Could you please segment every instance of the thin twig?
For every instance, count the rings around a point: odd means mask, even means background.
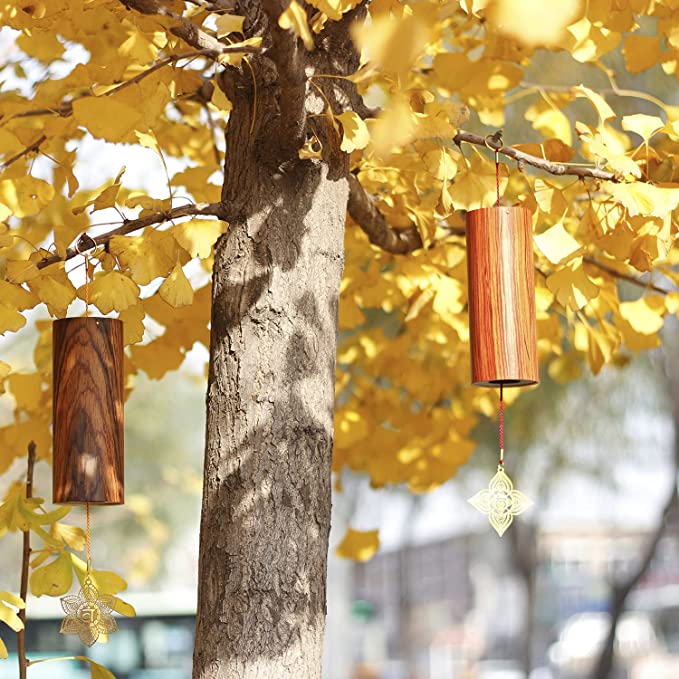
[[[486,138],[464,130],[459,130],[452,140],[458,145],[464,142],[490,148],[500,154],[513,159],[518,162],[528,164],[551,174],[560,176],[569,175],[585,178],[593,178],[615,182],[619,182],[623,179],[613,172],[596,167],[590,167],[550,161],[524,152],[509,146],[505,146],[497,142],[497,137],[492,135]]]
[[[24,603],[24,608],[18,611],[18,616],[24,625],[22,627],[17,634],[17,649],[20,679],[26,679],[27,673],[28,661],[26,657],[25,638],[26,606],[25,608],[28,590],[28,584],[29,566],[31,554],[30,539],[30,531],[28,528],[23,534],[23,546],[21,576],[20,592],[20,596]],[[28,445],[27,475],[26,488],[26,499],[32,498],[33,488],[33,480],[36,451],[36,444],[32,440]]]
[[[129,9],[135,10],[142,14],[163,16],[176,20],[179,24],[171,28],[170,32],[195,48],[201,50],[205,50],[210,58],[216,58],[225,51],[226,45],[186,18],[174,12],[157,0],[120,0],[121,3]],[[232,51],[247,51],[243,50],[230,50]]]
[[[65,256],[53,255],[45,258],[36,264],[37,268],[41,269],[57,262],[69,260],[74,257],[102,245],[106,246],[114,236],[125,235],[148,226],[165,222],[178,218],[189,216],[212,216],[224,219],[224,209],[222,203],[202,203],[179,206],[162,212],[156,213],[137,219],[124,221],[122,225],[115,229],[95,237],[87,236],[86,243],[82,244],[77,248],[73,246],[67,249]],[[80,236],[81,240],[85,234]]]
[[[618,271],[605,263],[588,256],[582,258],[584,262],[605,272],[614,277],[628,282],[644,289],[649,289],[664,295],[668,294],[672,291],[644,280],[637,278],[633,275]]]
[[[173,55],[170,55],[159,60],[147,69],[128,80],[121,83],[100,95],[95,95],[88,93],[63,102],[54,108],[42,108],[16,113],[11,117],[18,118],[46,115],[58,115],[62,117],[68,117],[72,115],[74,101],[95,96],[109,96],[141,81],[148,76],[166,66],[171,65],[183,59],[195,59],[199,57],[213,58],[213,50],[207,49],[200,49]],[[231,53],[256,54],[261,52],[260,47],[250,46],[230,46],[224,45],[221,53],[226,54]]]
[[[47,138],[45,135],[41,135],[38,139],[28,146],[7,160],[3,162],[0,166],[0,171],[4,171],[8,167],[16,161],[29,154],[33,152],[37,152],[41,144],[45,142]]]

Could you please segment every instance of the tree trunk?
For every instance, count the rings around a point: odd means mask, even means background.
[[[533,669],[533,651],[535,628],[535,614],[536,576],[539,559],[537,550],[538,528],[536,524],[526,522],[522,522],[514,525],[509,533],[509,544],[511,552],[511,558],[516,571],[523,581],[525,592],[525,614],[524,625],[520,647],[518,651],[520,663],[527,678]]]
[[[254,135],[248,124],[248,96],[229,91],[234,107],[227,131],[227,160],[224,200],[237,213],[215,248],[204,484],[200,545],[198,608],[193,679],[320,679],[326,606],[326,575],[331,503],[331,468],[338,296],[343,266],[343,239],[348,190],[345,168],[318,161],[294,161],[270,170],[258,157],[261,135],[271,120],[258,120]],[[266,92],[260,91],[260,111],[275,110],[265,104]]]

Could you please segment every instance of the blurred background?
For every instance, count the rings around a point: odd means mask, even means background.
[[[545,374],[539,388],[525,391],[507,410],[506,441],[508,470],[518,487],[536,502],[500,539],[466,499],[488,484],[497,463],[497,421],[485,421],[476,429],[477,450],[459,475],[432,493],[416,496],[404,488],[372,489],[366,478],[343,471],[335,498],[329,565],[325,679],[677,679],[679,675],[679,515],[676,486],[679,451],[679,345],[676,328],[667,320],[662,350],[645,352],[628,365],[605,369],[594,379],[586,368],[570,366],[572,381],[558,385]],[[196,347],[180,370],[158,383],[141,377],[126,407],[127,499],[125,507],[97,508],[94,514],[93,550],[98,568],[121,570],[130,582],[124,597],[136,607],[138,617],[119,619],[119,632],[87,652],[121,679],[190,679],[195,604],[203,440],[206,351]],[[27,652],[30,660],[84,652],[77,638],[58,634],[61,611],[58,600],[28,597]],[[570,86],[579,82],[604,90],[609,85],[603,72],[545,52],[526,73],[527,82]],[[97,158],[99,143],[89,139],[93,160],[89,180],[94,187],[107,177],[111,168],[126,164],[132,182],[141,187],[165,178],[151,176],[132,151],[121,158]],[[371,559],[360,564],[339,558],[334,551],[348,529],[379,530],[380,550]],[[21,544],[17,534],[2,539],[0,555],[0,589],[17,591]],[[657,67],[637,77],[620,70],[620,86],[653,92],[672,105],[679,102]],[[0,341],[0,356],[18,370],[30,364],[35,338],[29,329]],[[537,136],[523,115],[527,102],[519,96],[509,107],[507,138],[529,142]],[[89,670],[75,662],[31,666],[30,679],[89,677]],[[0,679],[18,677],[13,637],[3,632],[11,657],[0,663]],[[608,95],[619,113],[650,112],[642,101]],[[43,462],[36,469],[36,495],[50,496],[50,471]],[[0,496],[6,492],[5,479],[17,478],[23,471],[17,466],[0,479]],[[0,400],[0,425],[11,417],[11,405]],[[84,514],[75,508],[68,522],[84,526]],[[615,71],[623,58],[618,52],[605,58]],[[483,129],[473,117],[469,128]]]

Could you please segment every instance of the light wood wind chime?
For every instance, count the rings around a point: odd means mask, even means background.
[[[512,523],[515,516],[527,509],[533,502],[515,488],[505,469],[504,426],[504,388],[538,384],[539,378],[537,352],[532,217],[530,211],[521,206],[502,206],[500,198],[500,169],[498,149],[502,148],[502,139],[498,134],[486,138],[486,146],[495,152],[496,206],[469,211],[466,217],[468,292],[472,382],[476,386],[499,388],[499,459],[496,473],[488,487],[468,500],[472,505],[487,516],[493,527],[501,537]]]
[[[53,502],[57,504],[84,505],[86,510],[87,569],[79,594],[62,596],[61,603],[66,616],[62,622],[60,632],[67,634],[77,634],[85,645],[91,646],[104,634],[115,632],[118,626],[112,615],[115,598],[98,592],[92,577],[90,534],[90,505],[119,505],[124,503],[124,449],[123,324],[119,319],[89,316],[90,261],[85,253],[85,317],[58,319],[53,324]],[[90,238],[85,236],[76,245],[77,250],[91,247]]]

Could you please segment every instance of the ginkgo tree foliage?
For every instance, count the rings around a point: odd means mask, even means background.
[[[15,45],[3,67],[0,101],[0,334],[37,327],[33,371],[0,363],[0,381],[15,418],[0,429],[0,472],[15,475],[0,511],[0,530],[32,530],[45,542],[33,565],[32,593],[55,595],[81,570],[82,533],[61,523],[68,509],[40,512],[41,502],[25,498],[21,461],[33,440],[40,460],[50,461],[50,324],[48,318],[82,313],[82,302],[125,321],[126,387],[130,392],[140,371],[157,380],[179,368],[196,343],[210,349],[195,677],[320,677],[331,469],[367,472],[375,487],[403,483],[419,493],[448,481],[473,452],[472,430],[480,416],[493,416],[498,402],[490,390],[470,389],[464,212],[495,203],[495,150],[501,158],[502,203],[523,205],[534,213],[539,354],[543,366],[557,381],[575,378],[585,364],[595,373],[658,345],[665,317],[679,310],[676,232],[679,107],[648,93],[619,88],[608,58],[621,53],[629,74],[656,69],[669,84],[677,79],[679,7],[675,0],[410,0],[77,0],[7,0],[0,5],[4,43]],[[111,178],[95,190],[87,185],[90,163],[104,164],[134,145],[146,148],[164,168],[166,178],[151,191],[129,183],[119,165],[104,168]],[[523,73],[549,49],[607,76],[605,91],[586,80],[553,87],[526,83]],[[502,139],[509,101],[528,100],[523,113],[529,131],[523,139]],[[365,559],[377,548],[378,534],[351,531],[340,553]],[[13,593],[0,593],[0,619],[17,629],[15,610],[25,604]],[[85,155],[90,139],[120,151]],[[612,106],[623,100],[643,111],[619,115]],[[83,254],[88,254],[90,284],[86,287]]]

